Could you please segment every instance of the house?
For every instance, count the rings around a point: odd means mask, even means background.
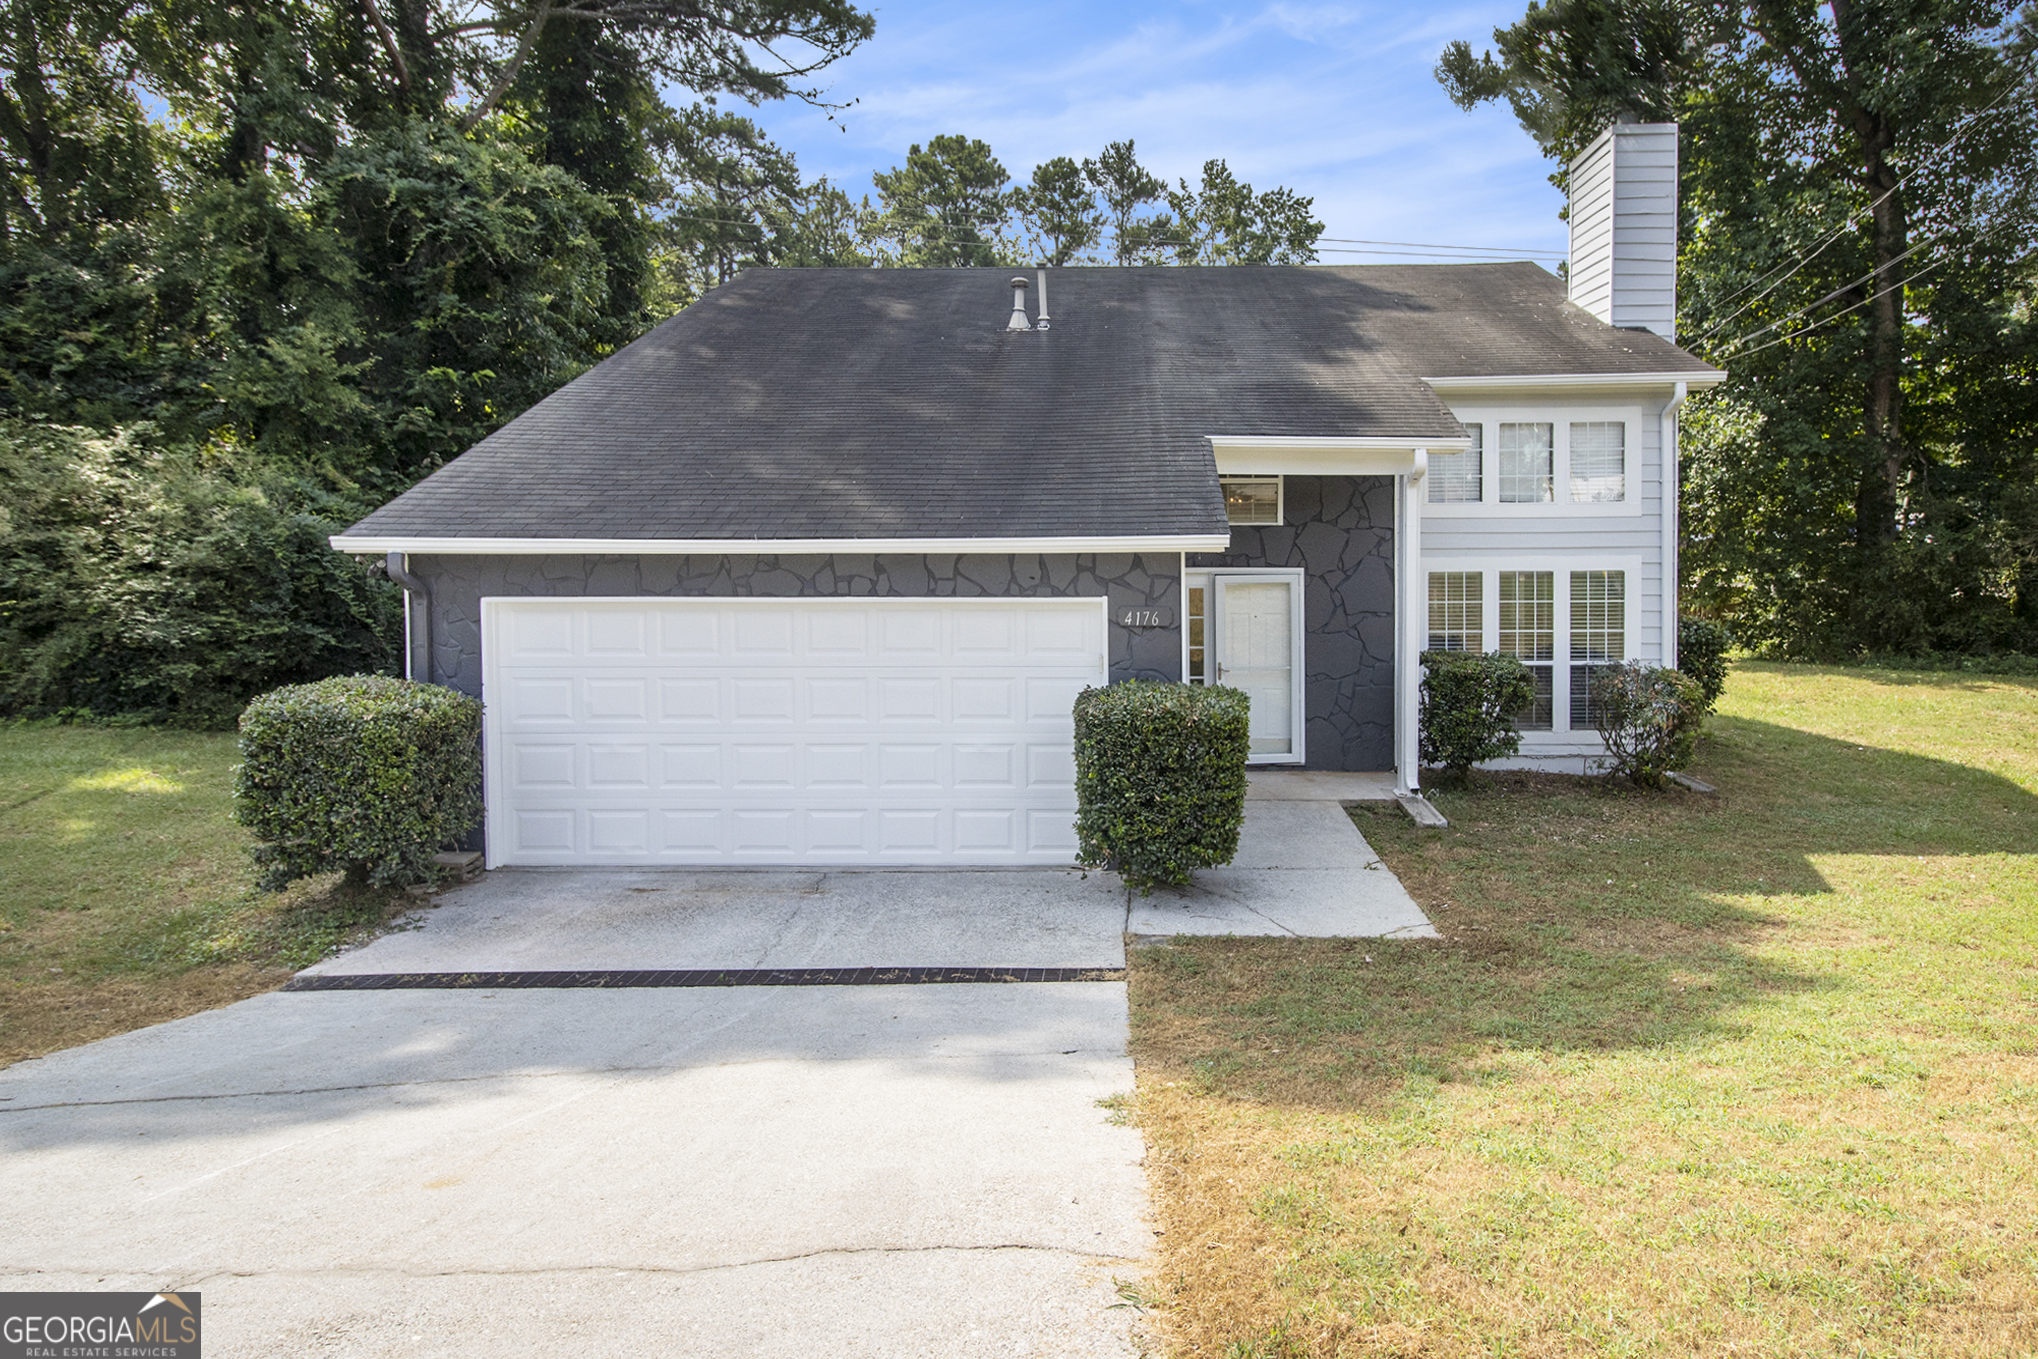
[[[1535,264],[1215,268],[1062,268],[1016,279],[1000,270],[754,270],[716,290],[332,540],[344,552],[385,555],[410,596],[408,672],[485,698],[488,863],[1065,864],[1074,850],[1070,703],[1083,686],[1138,677],[1233,684],[1251,693],[1253,760],[1323,770],[1388,770],[1415,789],[1419,654],[1426,648],[1506,649],[1532,666],[1539,698],[1522,717],[1524,763],[1579,771],[1604,750],[1586,703],[1592,667],[1618,660],[1675,663],[1676,406],[1723,375],[1674,346],[1675,127],[1613,128],[1574,168],[1570,288]]]

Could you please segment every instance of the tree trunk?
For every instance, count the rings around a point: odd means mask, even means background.
[[[1908,221],[1897,173],[1888,160],[1897,132],[1885,117],[1866,108],[1852,93],[1863,83],[1857,74],[1868,54],[1856,52],[1851,0],[1834,0],[1833,7],[1848,95],[1838,112],[1852,124],[1862,156],[1862,181],[1871,199],[1871,251],[1874,273],[1867,290],[1870,337],[1862,428],[1868,444],[1856,500],[1856,543],[1867,564],[1880,558],[1900,537],[1907,455],[1903,431],[1903,292],[1900,259],[1907,249]]]

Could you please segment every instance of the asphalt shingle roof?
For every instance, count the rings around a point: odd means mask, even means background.
[[[348,536],[588,539],[735,539],[1137,535],[1225,532],[1208,435],[1460,437],[1463,432],[1424,377],[1713,371],[1656,335],[1611,328],[1565,302],[1563,284],[1533,263],[1440,266],[1063,268],[1049,272],[1050,332],[1006,332],[1012,276],[1032,270],[753,270],[726,284],[529,410],[351,529]]]

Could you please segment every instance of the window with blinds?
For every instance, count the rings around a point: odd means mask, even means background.
[[[1576,503],[1617,502],[1625,500],[1625,423],[1620,421],[1572,422],[1569,427],[1570,449],[1570,499]]]
[[[1428,465],[1428,499],[1430,503],[1478,503],[1483,497],[1483,425],[1476,423],[1465,425],[1472,445],[1464,450],[1452,452],[1430,452]]]
[[[1554,426],[1550,423],[1524,422],[1501,422],[1498,427],[1498,479],[1499,501],[1506,503],[1539,503],[1554,501]]]
[[[1428,649],[1442,651],[1478,651],[1483,649],[1483,575],[1479,572],[1438,572],[1429,574],[1429,626]]]
[[[1514,655],[1528,667],[1536,684],[1535,698],[1530,707],[1515,716],[1515,725],[1521,730],[1544,731],[1553,729],[1555,634],[1554,572],[1512,571],[1499,573],[1499,651]]]
[[[1623,571],[1575,571],[1570,574],[1570,642],[1569,649],[1570,727],[1574,730],[1598,729],[1604,715],[1592,697],[1593,678],[1607,667],[1622,660],[1625,654],[1624,609],[1625,580]]]
[[[1220,477],[1220,485],[1225,499],[1228,523],[1234,525],[1276,525],[1281,522],[1280,503],[1280,481],[1278,477]]]

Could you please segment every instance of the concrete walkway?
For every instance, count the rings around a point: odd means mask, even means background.
[[[210,1355],[442,1355],[1127,1356],[1134,1313],[1117,1305],[1116,1280],[1138,1280],[1151,1247],[1138,1131],[1115,1121],[1108,1101],[1133,1089],[1123,982],[584,990],[470,988],[279,993],[0,1070],[0,1289],[200,1288]],[[322,976],[589,969],[1122,966],[1127,933],[1421,934],[1428,925],[1333,800],[1251,800],[1238,862],[1181,893],[1128,894],[1113,875],[1070,872],[499,871],[446,895],[415,924],[311,970]]]

